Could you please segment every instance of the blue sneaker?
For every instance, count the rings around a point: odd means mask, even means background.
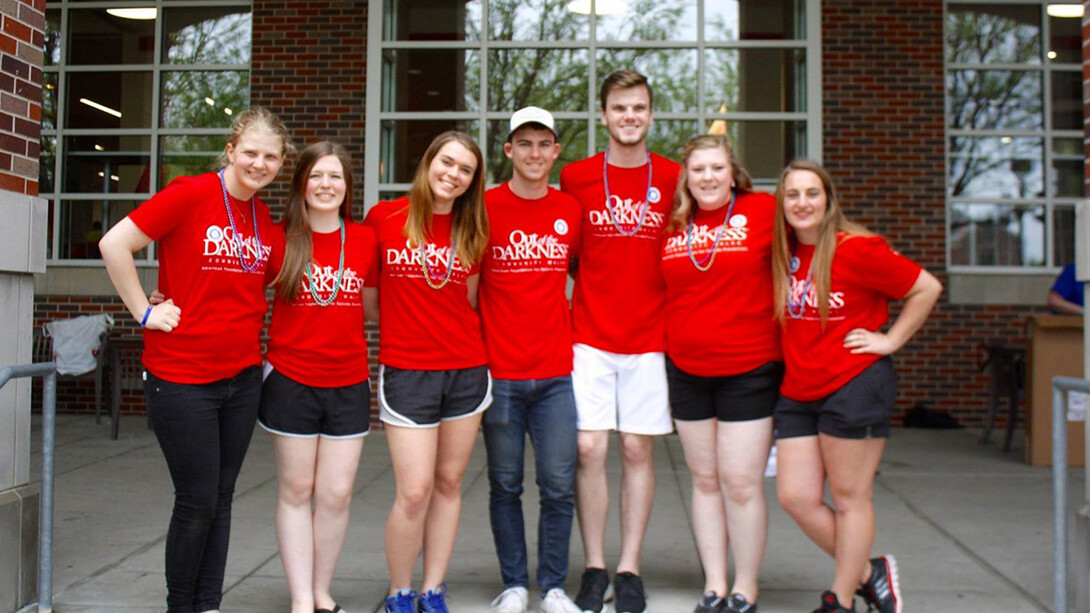
[[[443,584],[435,588],[426,591],[419,596],[418,605],[418,609],[419,613],[449,613],[446,603],[446,585]]]
[[[416,607],[417,593],[408,588],[399,590],[396,594],[387,596],[385,603],[385,613],[417,613]]]

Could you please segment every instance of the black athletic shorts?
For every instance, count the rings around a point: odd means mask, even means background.
[[[447,370],[409,370],[380,365],[378,386],[380,418],[384,423],[406,427],[437,427],[441,421],[468,417],[487,410],[492,401],[492,382],[487,366]]]
[[[727,376],[706,377],[689,374],[681,370],[668,357],[666,365],[671,411],[674,419],[681,421],[695,421],[715,418],[719,421],[730,422],[755,420],[772,416],[779,394],[779,389],[783,374],[783,364],[779,362],[770,362],[748,372]]]
[[[795,401],[781,396],[775,408],[774,437],[778,439],[813,436],[819,433],[845,439],[888,438],[890,430],[890,418],[895,406],[896,394],[896,378],[891,358],[885,356],[863,371],[838,390],[825,398],[816,401],[804,402]]]
[[[357,384],[335,388],[314,387],[302,384],[272,369],[265,379],[262,390],[259,412],[259,423],[265,430],[278,435],[309,438],[321,436],[331,438],[354,438],[367,435],[370,427],[370,405],[371,393],[369,380],[365,380]]]

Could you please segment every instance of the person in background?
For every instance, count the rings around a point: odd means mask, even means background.
[[[1065,266],[1050,289],[1047,300],[1047,304],[1054,312],[1062,314],[1074,314],[1079,315],[1083,314],[1084,304],[1084,282],[1077,281],[1075,275],[1075,264],[1071,263]]]

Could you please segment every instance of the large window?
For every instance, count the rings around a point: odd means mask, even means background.
[[[947,146],[948,260],[951,269],[1023,271],[1061,266],[1074,259],[1074,205],[1082,198],[1084,176],[1081,5],[1039,1],[968,0],[946,4],[945,29]]]
[[[629,67],[648,75],[654,90],[655,121],[648,138],[652,151],[677,159],[681,145],[693,135],[715,127],[725,130],[758,183],[772,185],[786,162],[802,154],[820,158],[820,9],[818,1],[790,0],[371,0],[369,18],[368,126],[365,177],[379,177],[367,183],[367,202],[404,192],[424,150],[435,135],[447,129],[461,129],[478,138],[486,157],[487,182],[498,183],[510,178],[510,163],[501,152],[510,113],[529,104],[544,107],[555,114],[563,152],[551,179],[556,182],[561,165],[599,151],[609,138],[600,123],[598,91],[602,79],[617,68]]]
[[[50,201],[50,260],[74,262],[98,259],[97,241],[103,232],[176,176],[197,174],[213,167],[234,113],[249,106],[250,1],[144,0],[139,2],[68,0],[47,3],[40,178],[40,195]],[[153,246],[137,255],[138,259],[154,260]]]

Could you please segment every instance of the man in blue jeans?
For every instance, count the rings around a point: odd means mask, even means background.
[[[533,449],[540,497],[537,580],[542,593],[541,613],[581,613],[565,592],[571,530],[574,513],[574,481],[577,459],[576,407],[572,387],[572,338],[566,294],[567,271],[579,237],[580,207],[572,197],[548,186],[550,174],[560,151],[553,115],[538,107],[526,107],[513,114],[504,151],[514,167],[511,180],[485,193],[490,226],[490,240],[481,265],[479,296],[483,330],[493,382],[493,403],[483,420],[490,486],[490,518],[504,588],[491,605],[495,613],[525,613],[528,608],[530,582],[522,505],[525,442],[528,436]]]

